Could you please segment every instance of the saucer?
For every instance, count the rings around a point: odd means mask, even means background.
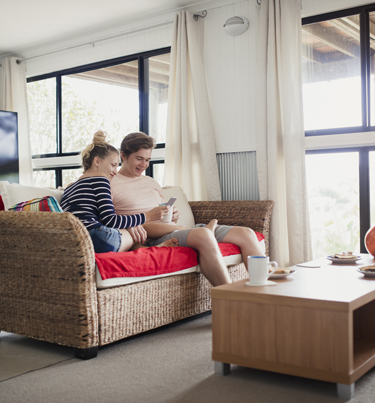
[[[292,269],[291,270],[289,273],[272,274],[271,275],[269,278],[272,279],[278,279],[285,278],[292,274],[296,272],[296,270]]]
[[[332,263],[341,264],[349,264],[354,263],[363,258],[361,256],[353,255],[353,257],[352,258],[342,259],[334,257],[334,255],[329,255],[331,256],[327,256],[327,259],[331,261]]]
[[[277,283],[272,281],[268,281],[270,280],[266,281],[266,283],[262,284],[254,284],[250,282],[246,282],[246,285],[249,286],[264,286],[273,285],[277,285]]]
[[[361,270],[361,268],[359,268],[356,270],[365,276],[368,277],[375,278],[375,272],[365,271]]]

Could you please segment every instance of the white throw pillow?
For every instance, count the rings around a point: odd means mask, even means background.
[[[63,193],[63,190],[48,188],[37,187],[29,186],[25,186],[18,184],[10,184],[6,181],[0,181],[0,191],[4,204],[5,211],[16,204],[37,198],[41,198],[47,196],[53,196],[60,204]]]
[[[167,202],[171,197],[176,197],[177,199],[174,205],[177,207],[180,213],[180,217],[177,224],[189,227],[193,227],[195,225],[194,218],[193,214],[188,201],[187,197],[181,188],[177,186],[167,186],[162,189],[163,195]]]

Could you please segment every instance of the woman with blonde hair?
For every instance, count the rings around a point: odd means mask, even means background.
[[[116,175],[119,162],[119,153],[117,149],[105,141],[107,135],[102,131],[96,131],[92,142],[82,153],[82,164],[84,171],[83,175],[65,189],[61,202],[63,210],[71,213],[81,220],[88,230],[94,245],[95,253],[114,252],[121,252],[139,247],[146,239],[147,235],[141,224],[159,219],[170,210],[168,206],[158,206],[145,213],[129,215],[116,215],[111,197],[110,180]],[[177,246],[177,240],[173,239],[157,246]]]

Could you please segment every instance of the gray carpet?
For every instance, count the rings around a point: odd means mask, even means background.
[[[278,402],[328,403],[341,401],[336,397],[336,388],[334,384],[233,366],[230,376],[222,377],[213,373],[213,364],[211,360],[211,316],[208,315],[115,343],[100,349],[98,357],[88,361],[74,359],[72,349],[32,340],[0,332],[0,403],[43,403],[78,402],[82,403],[149,402],[157,403],[188,402],[200,403],[243,402],[261,403]],[[357,382],[355,396],[350,402],[357,403],[375,402],[375,368]]]

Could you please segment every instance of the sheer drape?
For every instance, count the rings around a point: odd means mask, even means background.
[[[201,49],[203,38],[201,34],[202,21],[193,21],[193,14],[187,11],[182,11],[175,17],[171,56],[168,105],[167,133],[166,138],[164,185],[177,185],[183,188],[189,200],[221,200],[220,186],[216,158],[214,135]]]
[[[275,201],[270,230],[270,257],[281,265],[297,264],[310,259],[310,248],[305,177],[305,153],[302,98],[301,57],[301,7],[300,0],[262,0],[258,15],[257,60],[257,71],[256,75],[257,85],[257,164],[261,199],[269,199]]]
[[[32,185],[32,170],[31,151],[29,131],[28,107],[25,68],[25,63],[21,62],[20,65],[16,63],[17,58],[3,58],[1,61],[2,67],[0,67],[0,110],[18,112],[18,133],[19,155],[19,171],[20,183],[26,185]]]

